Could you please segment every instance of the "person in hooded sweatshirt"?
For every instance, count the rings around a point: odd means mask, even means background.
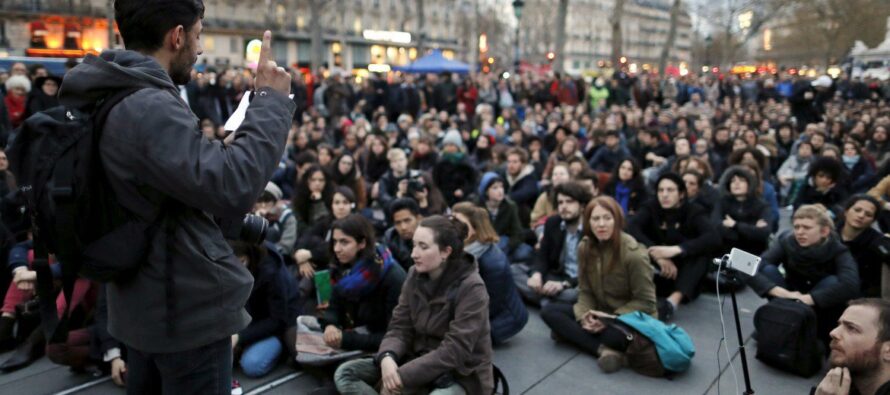
[[[860,283],[857,265],[849,250],[834,232],[834,223],[826,209],[820,205],[803,205],[794,212],[792,220],[793,230],[782,232],[778,236],[761,256],[761,263],[757,274],[747,281],[750,286],[760,297],[797,299],[806,304],[814,307],[818,319],[820,337],[824,339],[848,301],[858,296]],[[784,269],[784,275],[779,269],[780,264]]]
[[[517,204],[505,195],[505,182],[497,173],[489,172],[484,174],[478,188],[479,205],[487,210],[494,228],[500,239],[498,245],[511,259],[511,263],[525,262],[529,260],[533,252],[532,246],[524,243],[523,236],[523,230],[518,212]]]
[[[147,241],[147,256],[131,279],[107,285],[110,334],[127,346],[127,380],[129,393],[230,394],[232,389],[232,337],[247,327],[251,318],[245,309],[254,281],[248,269],[234,256],[213,216],[240,219],[249,212],[277,167],[284,150],[296,104],[288,98],[291,77],[271,60],[271,33],[265,31],[253,96],[244,120],[227,142],[207,140],[200,131],[199,121],[181,97],[177,85],[187,84],[198,55],[202,53],[201,35],[204,6],[200,0],[155,1],[119,0],[114,2],[115,19],[127,49],[105,51],[99,56],[88,56],[68,73],[60,90],[60,102],[71,108],[85,109],[114,92],[139,89],[119,102],[111,111],[104,125],[98,152],[106,176],[118,202],[138,220],[149,223],[160,215],[165,229]]]
[[[711,214],[711,221],[721,236],[721,244],[718,253],[727,253],[734,247],[753,254],[758,255],[766,249],[771,231],[769,224],[770,207],[762,198],[757,195],[758,180],[756,176],[745,167],[737,165],[727,169],[721,177],[720,182],[721,197],[717,202]]]

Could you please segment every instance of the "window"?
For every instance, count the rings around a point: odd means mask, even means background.
[[[241,44],[239,43],[239,39],[235,37],[231,37],[233,38],[230,38],[230,53],[237,54],[241,52]]]

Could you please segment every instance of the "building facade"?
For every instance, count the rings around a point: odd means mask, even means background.
[[[615,0],[572,0],[569,4],[566,23],[566,42],[563,69],[572,74],[581,74],[593,71],[611,60],[612,46],[612,33],[610,21],[615,5]],[[657,68],[662,47],[669,34],[671,0],[626,0],[622,21],[622,56],[626,57],[629,65],[640,70]],[[547,53],[555,49],[555,35],[552,31],[553,23],[541,24],[530,21],[521,21],[523,40],[523,53],[528,55],[534,63],[538,57],[541,61]],[[674,44],[669,55],[669,64],[680,68],[691,61],[692,25],[688,13],[681,11]],[[530,19],[542,15],[546,19],[556,20],[555,0],[535,0],[530,2]]]
[[[312,19],[318,17],[324,51],[323,67],[365,71],[370,66],[379,70],[392,66],[407,64],[419,56],[418,47],[422,39],[424,49],[441,49],[446,57],[464,60],[470,58],[470,35],[463,39],[455,26],[471,17],[470,0],[424,0],[424,18],[421,31],[414,0],[275,0],[260,1],[204,0],[206,8],[202,41],[204,52],[199,58],[199,63],[211,66],[244,66],[248,64],[246,57],[248,43],[261,37],[262,30],[271,29],[274,35],[273,50],[277,62],[294,67],[309,67],[311,63]],[[0,50],[12,56],[80,57],[109,47],[107,27],[107,0],[6,0],[0,13]],[[120,46],[120,38],[116,35],[113,46]],[[314,1],[318,8],[309,6]],[[68,39],[76,34],[77,40]]]

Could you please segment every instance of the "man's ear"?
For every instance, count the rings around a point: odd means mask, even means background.
[[[828,237],[830,233],[833,230],[829,227],[825,226],[823,226],[820,231],[820,234],[823,239]]]
[[[186,33],[185,29],[183,25],[178,25],[172,29],[168,32],[169,46],[172,50],[177,51],[181,49],[185,45],[186,41]]]
[[[886,341],[881,344],[880,353],[880,357],[882,362],[886,362],[890,363],[890,341]]]

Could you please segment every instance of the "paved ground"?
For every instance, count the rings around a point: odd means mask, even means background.
[[[594,358],[563,344],[554,343],[549,336],[549,331],[535,309],[527,326],[517,337],[495,350],[495,362],[502,369],[509,381],[512,393],[549,395],[570,394],[736,394],[735,384],[725,351],[721,351],[718,364],[718,344],[722,336],[719,310],[716,295],[704,294],[694,303],[679,310],[674,321],[689,332],[696,346],[696,355],[689,371],[670,380],[648,378],[626,370],[608,376],[600,372]],[[44,358],[24,370],[7,374],[0,374],[0,393],[21,395],[62,393],[67,394],[124,394],[123,390],[114,386],[107,378],[72,373],[66,368],[55,365]],[[748,348],[753,390],[759,394],[806,393],[818,380],[818,376],[808,379],[799,378],[768,367],[753,358],[757,345],[751,340],[753,311],[762,303],[749,289],[739,294],[742,325]],[[281,394],[305,394],[319,384],[303,372],[281,367],[262,380],[249,380],[238,374],[246,393]],[[723,307],[727,335],[741,393],[744,387],[730,300]],[[718,388],[718,371],[723,373]]]
[[[532,309],[528,324],[520,334],[495,350],[495,362],[503,371],[509,382],[511,393],[536,395],[603,394],[713,395],[742,393],[744,389],[741,363],[729,297],[722,307],[732,366],[728,363],[727,350],[718,349],[722,335],[720,307],[716,295],[704,294],[693,303],[678,310],[673,320],[688,332],[695,344],[696,355],[689,370],[671,380],[644,377],[626,369],[611,375],[604,375],[596,365],[595,359],[566,345],[553,342],[545,325],[536,309]],[[55,394],[124,394],[123,390],[113,385],[108,378],[72,373],[66,368],[55,365],[44,358],[22,371],[0,375],[0,394],[20,395]],[[764,301],[747,288],[738,295],[741,323],[747,351],[753,391],[758,394],[804,394],[821,379],[822,374],[806,379],[773,369],[755,359],[756,343],[751,339],[754,312]],[[315,379],[300,371],[281,366],[262,380],[250,380],[235,371],[247,394],[305,394],[320,384]],[[789,213],[783,209],[782,228],[787,228]],[[8,356],[0,355],[0,362]]]

